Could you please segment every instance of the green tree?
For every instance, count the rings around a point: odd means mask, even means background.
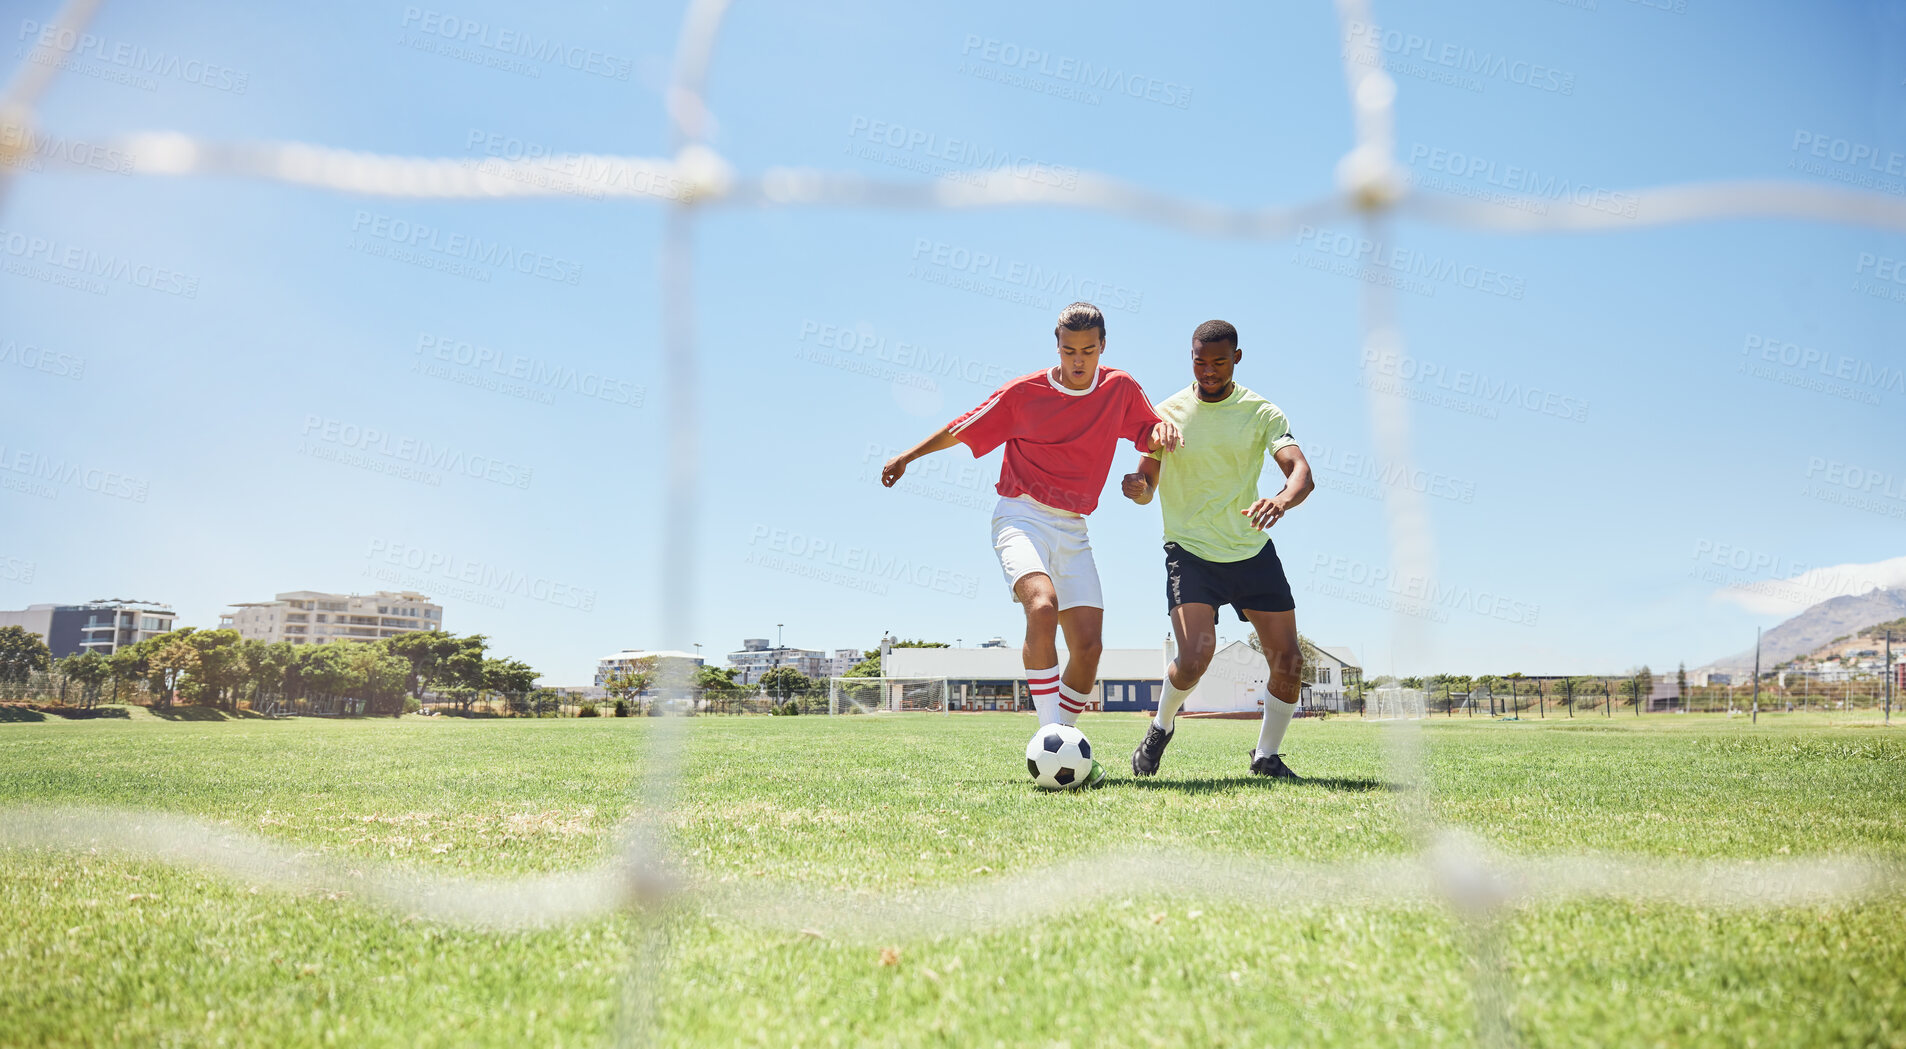
[[[1688,682],[1684,661],[1678,665],[1676,682],[1677,690],[1677,697],[1681,706],[1685,710],[1687,706],[1688,692]]]
[[[416,700],[421,704],[425,689],[441,675],[448,662],[458,656],[465,648],[466,640],[440,630],[405,633],[386,641],[390,653],[406,660],[408,665],[407,686]]]
[[[411,669],[409,661],[390,652],[384,641],[366,644],[350,644],[346,649],[346,662],[351,675],[350,692],[363,701],[365,712],[374,715],[398,716],[404,712]]]
[[[187,627],[140,642],[140,647],[149,646],[146,663],[148,685],[157,698],[159,706],[164,710],[173,706],[181,682],[199,668],[199,651],[189,639],[196,629]]]
[[[763,674],[759,681],[760,688],[771,697],[784,702],[796,695],[814,692],[816,686],[814,680],[793,667],[781,666],[772,669]]]
[[[513,659],[486,658],[483,663],[484,686],[494,691],[521,692],[532,690],[539,673],[526,663]]]
[[[880,650],[864,650],[863,659],[845,672],[844,677],[859,677],[876,678],[881,676],[882,667]]]
[[[136,645],[118,649],[106,658],[108,679],[113,682],[113,702],[122,702],[122,687],[128,684],[137,684],[147,678],[146,654]]]
[[[487,637],[477,634],[456,638],[455,650],[440,661],[431,679],[431,686],[437,690],[451,695],[462,711],[468,712],[476,697],[485,687],[485,651],[487,647]]]
[[[226,706],[228,697],[231,709],[236,710],[236,694],[246,678],[246,666],[239,646],[241,638],[235,630],[196,630],[185,638],[198,654],[197,665],[187,681],[182,684],[181,693],[190,702],[208,704],[217,707]]]
[[[26,682],[32,673],[47,671],[51,662],[51,654],[45,642],[39,635],[20,626],[0,627],[0,683],[19,684]]]
[[[81,705],[88,707],[96,705],[100,688],[109,675],[109,665],[106,658],[95,651],[89,650],[68,655],[59,660],[57,666],[63,678],[78,685],[81,690]]]

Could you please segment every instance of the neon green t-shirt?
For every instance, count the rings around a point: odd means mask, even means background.
[[[1213,403],[1200,401],[1195,383],[1157,405],[1159,415],[1176,423],[1184,435],[1184,446],[1175,451],[1146,453],[1160,462],[1158,493],[1161,504],[1165,539],[1208,561],[1233,562],[1248,559],[1263,550],[1268,534],[1252,527],[1243,513],[1258,497],[1258,482],[1267,455],[1296,443],[1284,414],[1273,404],[1236,383],[1227,399]]]

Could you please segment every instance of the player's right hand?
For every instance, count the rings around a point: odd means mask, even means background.
[[[891,488],[904,474],[908,462],[902,457],[895,457],[887,462],[883,468],[881,475],[881,482],[883,486]]]
[[[1144,474],[1140,472],[1131,472],[1122,477],[1122,491],[1125,496],[1135,501],[1143,499],[1149,493],[1149,485]]]

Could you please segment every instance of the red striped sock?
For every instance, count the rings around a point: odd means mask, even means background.
[[[1055,723],[1060,719],[1059,705],[1061,684],[1059,678],[1059,668],[1055,666],[1047,669],[1026,668],[1027,684],[1041,725]]]

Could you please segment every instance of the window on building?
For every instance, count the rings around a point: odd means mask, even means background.
[[[1331,683],[1331,670],[1327,667],[1319,667],[1317,671],[1317,683],[1323,684],[1327,684]]]

